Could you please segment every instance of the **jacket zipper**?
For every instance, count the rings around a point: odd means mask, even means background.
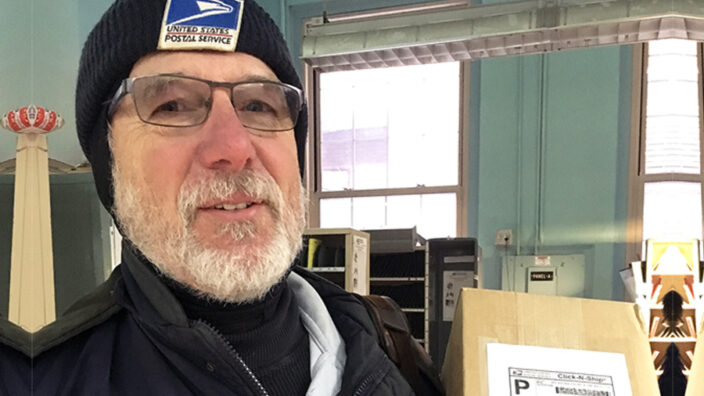
[[[246,373],[249,378],[260,393],[261,396],[269,396],[264,387],[263,386],[232,345],[219,331],[208,322],[201,319],[198,319],[194,321],[196,325],[200,324],[204,326],[220,340],[226,346],[229,353]]]
[[[384,369],[380,369],[366,377],[359,386],[357,390],[355,392],[353,396],[361,396],[366,389],[366,387],[370,385],[374,380],[384,373]]]

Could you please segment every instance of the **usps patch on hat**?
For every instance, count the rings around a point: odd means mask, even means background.
[[[165,9],[158,46],[159,50],[191,50],[196,49],[226,51],[231,52],[235,50],[238,38],[243,10],[243,0],[168,0]]]

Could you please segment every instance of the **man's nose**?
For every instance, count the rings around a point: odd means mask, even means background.
[[[247,128],[242,125],[230,100],[228,90],[214,90],[212,101],[212,107],[209,115],[198,134],[201,140],[199,145],[198,156],[202,166],[209,169],[237,172],[244,168],[255,159],[256,153],[251,134]]]

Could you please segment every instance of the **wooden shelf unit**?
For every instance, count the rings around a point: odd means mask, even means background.
[[[299,260],[299,264],[335,283],[339,285],[348,291],[364,295],[369,294],[369,255],[370,237],[368,233],[350,228],[339,228],[321,229],[307,229],[303,234],[304,248]],[[312,257],[316,260],[308,260],[308,249],[312,238],[318,241],[317,251]]]

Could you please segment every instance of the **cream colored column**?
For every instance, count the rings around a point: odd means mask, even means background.
[[[46,135],[30,133],[22,134],[18,135],[17,147],[15,185],[9,304],[9,320],[29,331],[34,331],[55,320],[54,283],[49,181],[47,143]]]

